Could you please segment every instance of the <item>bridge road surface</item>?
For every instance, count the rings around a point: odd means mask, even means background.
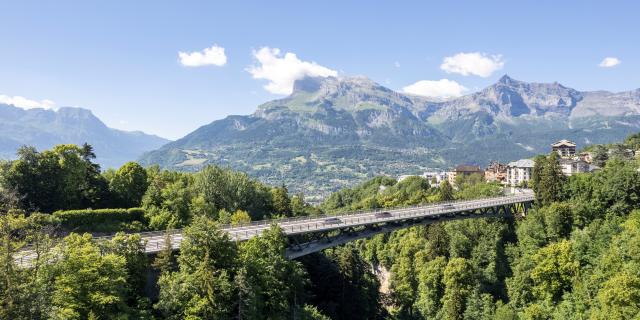
[[[354,212],[336,215],[325,215],[273,220],[262,220],[239,226],[223,226],[221,230],[227,232],[233,241],[244,241],[261,234],[273,224],[277,224],[286,235],[293,235],[329,231],[338,229],[376,224],[386,222],[393,222],[417,218],[432,217],[436,219],[442,215],[449,215],[474,210],[499,206],[534,201],[534,196],[532,192],[523,194],[481,199],[438,203],[420,206],[392,209],[381,209],[359,212]],[[163,230],[159,232],[145,232],[139,233],[145,243],[145,253],[156,253],[164,249],[166,234]],[[35,253],[29,250],[24,250],[16,254],[15,258],[18,265],[28,265],[31,260],[35,258]],[[182,229],[170,231],[172,249],[179,249],[182,238]],[[107,240],[112,237],[95,237],[97,241]],[[380,212],[389,212],[387,216],[375,216]],[[326,220],[332,218],[331,222]]]

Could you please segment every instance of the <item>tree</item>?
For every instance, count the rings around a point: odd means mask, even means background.
[[[546,157],[542,156],[536,157],[533,171],[532,186],[535,193],[537,202],[542,205],[547,205],[553,202],[561,200],[563,195],[563,186],[566,179],[562,172],[559,161],[559,157],[557,153],[552,153]]]
[[[384,318],[384,309],[381,303],[380,283],[370,264],[366,262],[353,245],[348,245],[327,250],[323,253],[316,253],[305,256],[300,259],[306,270],[310,281],[309,290],[309,303],[313,304],[323,314],[332,319],[379,319]]]
[[[144,295],[144,290],[146,282],[146,271],[149,266],[148,260],[145,251],[145,243],[139,234],[125,234],[121,232],[115,235],[106,245],[106,251],[125,258],[127,274],[126,280],[129,288],[131,289],[129,293],[129,303],[133,302]]]
[[[624,143],[627,147],[635,151],[636,150],[640,150],[640,133],[637,133],[630,135],[626,138],[625,137]]]
[[[92,162],[94,155],[91,147],[85,144],[82,148],[75,145],[57,145],[53,149],[39,152],[33,147],[21,147],[18,151],[18,159],[12,162],[10,167],[5,172],[4,183],[9,187],[15,190],[24,197],[21,201],[24,208],[35,211],[50,212],[62,209],[77,209],[91,207],[102,207],[107,200],[106,182],[100,174],[100,169],[98,165]]]
[[[608,148],[602,145],[595,145],[591,152],[593,154],[591,155],[592,159],[592,164],[597,166],[600,167],[604,167],[606,162],[609,158],[608,152]]]
[[[127,162],[116,171],[109,183],[109,188],[115,197],[117,206],[124,208],[138,207],[141,204],[142,198],[148,188],[147,173],[145,169],[136,162]]]
[[[157,255],[152,264],[152,266],[158,270],[161,275],[175,270],[176,264],[174,252],[172,244],[172,238],[171,233],[167,231],[164,238],[164,247]]]
[[[195,176],[195,188],[204,198],[207,203],[217,211],[224,209],[231,213],[240,210],[247,211],[253,220],[259,220],[265,217],[271,207],[271,197],[268,188],[260,183],[250,178],[245,173],[235,172],[227,169],[223,169],[216,166],[207,166]]]
[[[19,285],[22,280],[18,266],[15,266],[14,255],[18,250],[24,246],[24,241],[20,237],[20,232],[26,223],[25,216],[14,209],[17,205],[18,199],[15,193],[0,189],[0,209],[0,266],[2,270],[0,277],[0,319],[10,319],[17,318],[20,301],[18,298]]]
[[[418,283],[418,298],[416,301],[416,308],[422,316],[423,318],[428,319],[436,318],[441,306],[441,300],[444,294],[445,289],[445,285],[443,281],[444,275],[444,271],[447,265],[446,257],[437,257],[426,264],[423,269],[419,271]]]
[[[454,199],[453,190],[452,186],[451,185],[447,180],[443,180],[440,184],[439,189],[439,200],[442,201],[450,201]]]
[[[599,291],[597,297],[597,310],[594,314],[594,319],[613,319],[617,320],[628,319],[637,319],[640,315],[640,279],[638,275],[625,270],[605,282]]]
[[[282,186],[271,189],[271,195],[273,207],[273,214],[281,216],[288,217],[292,215],[291,200],[288,194],[288,190],[284,184]]]
[[[556,302],[561,298],[563,293],[570,290],[573,278],[578,272],[579,265],[573,254],[570,241],[564,239],[563,241],[554,243],[540,249],[532,256],[532,261],[534,265],[530,275],[533,282],[533,292],[536,297],[541,300],[549,299]]]
[[[126,259],[113,253],[101,254],[100,249],[94,244],[90,235],[86,234],[82,236],[76,234],[72,234],[63,241],[59,259],[54,264],[54,273],[52,297],[52,318],[57,319],[72,319],[103,318],[125,317],[130,311],[126,303],[127,281]]]
[[[235,296],[233,283],[234,269],[237,265],[237,249],[234,243],[230,241],[228,235],[219,229],[216,222],[205,216],[198,216],[193,219],[193,223],[184,230],[181,246],[181,253],[178,259],[179,267],[178,271],[165,273],[160,277],[158,284],[160,289],[159,300],[155,307],[165,317],[169,319],[231,319],[234,313],[234,300]]]
[[[466,306],[468,297],[471,295],[474,283],[472,265],[465,258],[453,258],[448,262],[444,272],[443,283],[444,281],[445,289],[442,299],[442,310],[443,314],[446,319],[462,319]]]
[[[251,222],[251,218],[247,212],[242,210],[237,210],[232,216],[231,214],[230,220],[232,225],[236,225],[247,224]]]
[[[550,241],[558,241],[564,238],[568,238],[572,230],[573,224],[573,214],[571,206],[567,203],[552,203],[552,204],[539,210],[540,214],[544,217],[544,224],[547,236]]]
[[[330,318],[324,315],[314,306],[308,305],[304,305],[303,309],[301,313],[300,320],[330,320]]]
[[[302,292],[304,281],[304,271],[298,262],[288,260],[285,256],[286,239],[281,229],[273,224],[271,228],[258,237],[254,237],[242,244],[240,252],[240,261],[247,272],[248,282],[252,285],[257,295],[254,306],[245,306],[245,308],[256,310],[256,313],[267,319],[282,319],[287,318],[300,307],[297,303],[303,296]]]

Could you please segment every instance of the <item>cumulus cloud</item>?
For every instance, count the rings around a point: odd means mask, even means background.
[[[402,91],[410,94],[428,97],[445,98],[459,97],[467,91],[467,88],[454,81],[445,79],[435,81],[431,80],[421,80],[402,88]]]
[[[215,44],[212,47],[206,48],[201,51],[189,52],[179,52],[178,54],[180,63],[184,66],[193,67],[197,67],[210,65],[221,66],[225,65],[227,62],[227,58],[225,52],[225,48],[219,46]]]
[[[25,109],[42,108],[47,109],[51,109],[55,107],[55,103],[52,101],[47,99],[38,101],[28,99],[24,97],[20,96],[16,96],[0,95],[0,104],[6,104],[13,105],[17,107]]]
[[[459,53],[449,57],[445,57],[440,67],[440,68],[448,73],[457,73],[465,76],[472,75],[476,75],[484,78],[488,77],[496,71],[502,69],[504,65],[504,62],[501,55],[489,55],[477,52],[473,52],[469,53]]]
[[[283,56],[279,48],[274,48],[264,47],[252,52],[258,64],[245,69],[251,74],[254,79],[264,79],[270,82],[263,87],[268,91],[275,94],[291,94],[295,80],[299,80],[306,76],[322,77],[337,76],[339,72],[320,65],[315,62],[303,61],[299,59],[295,53],[287,52]]]
[[[618,58],[614,57],[607,57],[603,59],[599,65],[601,67],[608,68],[616,66],[620,64],[621,62]]]

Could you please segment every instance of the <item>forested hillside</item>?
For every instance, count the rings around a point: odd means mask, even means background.
[[[290,261],[283,256],[288,241],[276,226],[260,237],[241,243],[232,242],[219,228],[220,224],[234,224],[260,219],[340,212],[366,208],[382,208],[497,195],[502,192],[500,185],[483,182],[479,175],[457,180],[455,189],[446,182],[434,188],[423,178],[413,177],[399,182],[387,177],[377,177],[354,188],[337,191],[318,207],[305,203],[303,194],[291,196],[285,186],[270,187],[241,173],[209,165],[199,173],[181,173],[128,163],[117,170],[101,172],[90,146],[61,145],[49,150],[22,149],[18,160],[0,164],[0,319],[510,319],[632,319],[640,316],[640,217],[640,162],[617,149],[639,149],[640,135],[634,135],[618,145],[603,146],[601,171],[566,178],[562,175],[555,155],[537,157],[532,184],[536,192],[536,207],[523,217],[463,220],[415,227],[360,241]],[[145,256],[139,236],[121,234],[108,241],[98,241],[89,233],[102,234],[118,231],[163,230],[185,227],[180,252],[163,251],[156,256]],[[39,254],[31,268],[16,266],[13,256],[27,245]]]
[[[640,316],[640,257],[637,251],[640,235],[640,176],[638,160],[631,160],[624,154],[605,152],[606,167],[596,173],[573,176],[567,179],[562,175],[555,155],[537,157],[533,183],[537,196],[537,207],[521,219],[477,219],[442,223],[407,229],[359,242],[356,246],[362,257],[376,268],[390,271],[388,298],[384,302],[392,317],[399,319],[633,319]],[[421,183],[419,178],[408,179],[397,184],[385,178],[377,178],[358,187],[334,193],[322,206],[328,210],[339,210],[416,204],[446,195],[443,188],[437,191],[418,187]],[[489,183],[465,184],[456,194],[456,198],[484,196],[497,192]],[[614,152],[620,146],[636,150],[640,145],[640,134],[628,138],[623,145],[601,146]]]

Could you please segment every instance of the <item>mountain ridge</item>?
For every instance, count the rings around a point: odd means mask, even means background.
[[[621,92],[579,91],[557,83],[530,83],[517,80],[505,75],[495,83],[479,91],[460,97],[442,101],[396,92],[364,77],[305,78],[295,82],[293,93],[286,97],[261,104],[252,115],[230,116],[201,127],[182,138],[146,154],[140,159],[143,164],[158,164],[164,167],[185,170],[196,170],[209,163],[218,164],[247,172],[270,183],[287,183],[293,190],[316,194],[324,194],[381,173],[393,175],[415,173],[428,168],[445,168],[460,163],[484,164],[490,160],[510,161],[546,152],[550,143],[561,138],[573,139],[582,144],[605,143],[617,140],[640,129],[640,90]]]
[[[98,156],[96,160],[105,168],[118,167],[127,161],[135,160],[145,152],[155,149],[169,142],[169,140],[139,131],[126,131],[114,129],[107,126],[88,109],[76,107],[62,107],[56,110],[39,108],[29,109],[23,109],[9,104],[0,104],[0,158],[14,159],[17,148],[23,145],[33,146],[40,150],[47,149],[57,144],[69,143],[80,144],[87,142],[93,146]]]

